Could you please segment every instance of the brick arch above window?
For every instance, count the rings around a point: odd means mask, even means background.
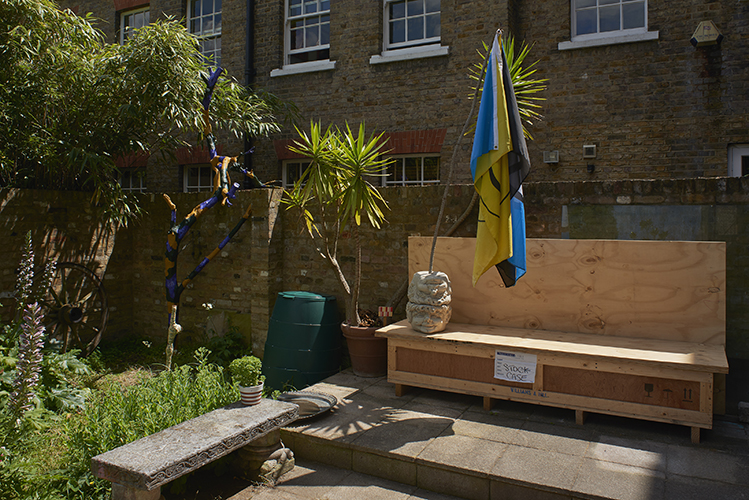
[[[114,7],[116,11],[128,10],[140,7],[145,7],[150,5],[150,0],[113,0]]]
[[[385,148],[391,154],[395,155],[425,153],[440,153],[446,134],[446,128],[435,129],[412,131],[390,132],[384,134],[383,137],[388,139]]]
[[[395,155],[427,153],[440,153],[443,145],[446,134],[446,128],[408,131],[388,132],[383,134],[383,138],[388,140],[384,149],[390,154]],[[305,157],[293,152],[288,149],[294,143],[295,139],[282,139],[278,140],[274,140],[274,146],[278,160],[284,160],[301,159]]]
[[[278,159],[281,160],[302,159],[306,157],[297,153],[292,152],[288,147],[293,145],[296,139],[281,139],[277,140],[274,140],[274,148]]]
[[[175,156],[178,164],[183,165],[209,163],[210,161],[210,151],[206,148],[202,146],[191,146],[179,148],[175,152]],[[217,145],[217,154],[222,156],[223,147],[222,145]]]

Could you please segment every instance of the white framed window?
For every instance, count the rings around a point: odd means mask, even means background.
[[[213,191],[213,178],[214,174],[213,169],[210,165],[184,165],[183,192],[192,192]]]
[[[282,180],[284,188],[291,188],[301,177],[304,171],[306,171],[310,164],[310,161],[296,160],[288,160],[283,162],[282,167]]]
[[[222,0],[191,0],[189,3],[188,14],[188,21],[189,31],[198,38],[200,44],[202,56],[213,65],[220,66],[221,62],[222,6]]]
[[[384,22],[385,49],[390,50],[400,48],[439,43],[441,26],[440,13],[440,0],[384,0]]]
[[[330,0],[286,0],[286,64],[296,64],[317,61],[329,60],[330,38]]]
[[[148,6],[128,11],[123,11],[120,15],[120,28],[119,43],[124,44],[133,35],[134,31],[150,23],[150,11]]]
[[[146,191],[146,172],[145,168],[130,168],[121,170],[119,174],[118,182],[123,192],[137,192],[142,193]]]
[[[728,152],[728,175],[734,177],[739,177],[749,175],[749,144],[729,145]]]
[[[378,64],[441,56],[449,54],[449,47],[441,45],[441,0],[383,0],[383,52],[370,56],[370,64]]]
[[[648,31],[648,7],[647,0],[571,0],[571,40],[567,42],[560,42],[558,48],[562,50],[594,46],[650,40],[658,39],[658,31],[652,32]]]
[[[414,185],[421,186],[431,184],[438,184],[440,181],[440,156],[432,156],[408,155],[404,156],[391,157],[395,161],[387,167],[387,175],[383,177],[383,186],[399,186]]]

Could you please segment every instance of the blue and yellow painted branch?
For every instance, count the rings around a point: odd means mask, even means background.
[[[167,304],[169,309],[168,321],[169,325],[169,332],[167,348],[167,368],[171,370],[171,362],[175,337],[181,330],[177,316],[180,297],[185,288],[226,245],[252,214],[250,205],[241,219],[225,238],[221,241],[216,249],[203,259],[184,281],[178,283],[177,274],[177,265],[180,243],[197,220],[206,210],[218,204],[231,205],[228,200],[236,198],[236,192],[240,187],[238,183],[232,183],[228,171],[230,167],[234,167],[251,179],[255,180],[253,187],[265,187],[252,174],[245,169],[237,166],[237,157],[218,156],[215,140],[211,130],[209,110],[214,88],[222,71],[220,67],[215,71],[210,71],[206,81],[207,87],[202,101],[204,122],[204,130],[210,153],[210,158],[214,173],[214,190],[212,196],[198,205],[183,219],[178,224],[177,219],[176,207],[167,194],[162,195],[170,208],[171,214],[165,254],[165,283]]]

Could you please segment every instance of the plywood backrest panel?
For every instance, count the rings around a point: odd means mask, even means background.
[[[527,239],[527,273],[514,287],[504,288],[497,273],[490,269],[473,288],[471,281],[476,238],[438,238],[433,270],[445,272],[451,280],[453,293],[453,322],[479,324],[629,337],[653,338],[711,344],[725,344],[725,311],[726,293],[725,242]],[[410,237],[409,242],[409,275],[428,269],[432,237]]]

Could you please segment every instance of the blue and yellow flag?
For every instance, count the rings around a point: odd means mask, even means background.
[[[475,187],[481,199],[479,210],[476,249],[473,271],[473,282],[474,286],[480,277],[493,266],[497,268],[506,287],[512,286],[526,271],[525,219],[521,184],[530,171],[530,163],[510,74],[500,42],[499,35],[495,35],[488,62],[479,110],[471,160],[471,170]]]

